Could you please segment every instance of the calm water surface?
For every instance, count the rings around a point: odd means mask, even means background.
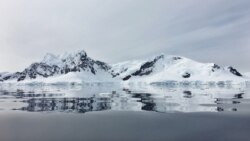
[[[165,141],[167,140],[180,141],[198,140],[203,141],[250,141],[250,93],[249,88],[243,88],[227,86],[221,87],[177,87],[155,86],[121,86],[110,84],[102,85],[73,86],[58,85],[54,86],[0,86],[0,141],[43,141],[47,140],[74,141],[82,140],[91,141],[113,141],[111,140],[120,141],[137,140],[150,141]]]

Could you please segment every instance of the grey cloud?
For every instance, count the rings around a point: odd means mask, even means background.
[[[94,58],[106,61],[112,63],[130,59],[145,57],[160,53],[175,54],[189,57],[198,61],[209,62],[216,62],[223,65],[233,65],[243,71],[250,71],[250,67],[248,64],[250,56],[246,53],[250,51],[249,43],[250,33],[250,15],[250,0],[205,0],[207,1],[193,0],[186,1],[184,0],[158,0],[154,1],[138,0],[126,0],[122,1],[112,0],[84,0],[74,0],[70,1],[66,0],[32,0],[12,1],[4,0],[0,2],[0,50],[0,71],[15,71],[23,68],[32,62],[38,61],[48,52],[59,54],[68,51],[72,51],[80,49],[84,49]]]

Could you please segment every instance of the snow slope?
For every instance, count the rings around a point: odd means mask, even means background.
[[[184,57],[168,55],[163,54],[146,60],[140,60],[128,61],[112,65],[112,72],[114,76],[122,79],[128,83],[139,83],[137,82],[146,83],[162,82],[171,81],[176,81],[180,82],[187,81],[199,81],[204,82],[215,81],[217,82],[222,81],[227,82],[225,81],[241,82],[247,79],[241,75],[237,70],[232,67],[221,67],[213,63],[201,63]]]
[[[244,73],[244,76],[250,78],[250,72],[246,72],[248,73]]]

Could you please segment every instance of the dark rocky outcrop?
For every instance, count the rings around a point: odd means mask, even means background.
[[[179,60],[183,58],[176,56],[178,57],[173,57],[173,60]]]
[[[185,78],[190,78],[191,74],[187,72],[183,74],[182,77]]]
[[[125,81],[131,78],[131,75],[129,75],[125,77],[124,76],[123,81]]]
[[[237,71],[239,70],[237,70],[231,66],[229,66],[228,69],[230,72],[237,76],[243,77],[242,76],[242,74]]]
[[[212,72],[216,72],[215,71],[220,69],[221,67],[219,65],[215,64],[212,66]]]

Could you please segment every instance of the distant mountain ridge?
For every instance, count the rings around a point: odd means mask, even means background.
[[[81,50],[73,53],[66,53],[62,55],[58,55],[48,54],[43,58],[41,62],[37,62],[32,64],[24,70],[20,72],[10,73],[0,73],[0,81],[5,82],[29,82],[40,81],[46,83],[55,82],[75,82],[75,81],[79,83],[84,82],[131,82],[143,82],[147,83],[171,81],[243,81],[247,79],[246,77],[241,74],[238,70],[232,67],[222,67],[216,64],[212,63],[200,63],[184,57],[178,56],[166,55],[162,54],[143,60],[135,60],[123,62],[115,64],[110,64],[90,58],[85,51]]]
[[[17,72],[12,74],[8,74],[2,75],[1,79],[0,80],[4,81],[9,80],[13,80],[22,81],[26,79],[35,79],[38,77],[42,77],[46,78],[57,75],[62,75],[66,74],[70,72],[74,72],[89,71],[93,74],[95,74],[100,70],[108,71],[111,67],[109,65],[103,62],[94,60],[88,57],[85,51],[77,51],[79,52],[64,54],[65,55],[56,56],[52,54],[47,54],[41,62],[34,63],[32,64],[23,71],[21,72]]]

